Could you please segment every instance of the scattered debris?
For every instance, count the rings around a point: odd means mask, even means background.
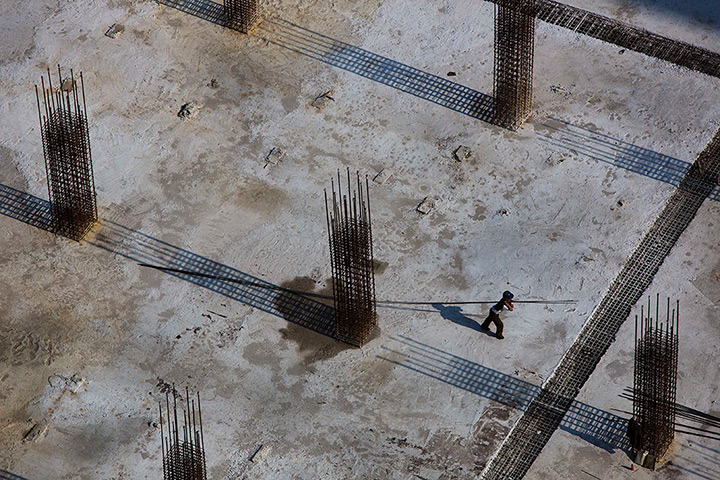
[[[436,203],[435,200],[429,197],[426,197],[418,206],[416,209],[419,212],[423,214],[427,214],[434,208]]]
[[[457,75],[456,72],[452,71],[449,71],[447,74],[448,77],[455,76]]]
[[[227,318],[227,316],[210,310],[208,310],[208,313],[219,316],[219,317],[223,318]]]
[[[622,49],[617,52],[621,55],[625,53],[626,49]]]
[[[472,151],[469,147],[463,146],[462,145],[453,151],[453,155],[456,160],[460,162],[461,162],[467,159],[472,155]]]
[[[572,94],[569,90],[564,87],[560,85],[552,85],[549,90],[553,93],[561,95],[565,97],[568,97]]]
[[[498,212],[499,215],[504,216],[508,216],[510,215],[510,211],[507,209],[500,209]]]
[[[388,181],[393,174],[393,172],[387,169],[383,169],[374,177],[373,181],[379,184],[383,184]]]
[[[44,436],[48,429],[49,425],[43,422],[39,422],[33,424],[33,425],[23,438],[23,442],[36,442]]]
[[[71,377],[67,377],[60,375],[55,374],[48,377],[48,382],[51,387],[55,388],[59,388],[64,391],[68,391],[74,394],[86,383],[86,379],[81,377],[77,374],[73,374]]]
[[[217,79],[213,78],[207,85],[209,87],[215,89],[219,87],[219,83],[218,83]]]
[[[111,26],[108,29],[105,34],[105,36],[110,37],[108,38],[115,39],[116,38],[124,32],[125,28],[122,24],[121,24],[116,23]]]
[[[159,377],[157,377],[158,382],[156,386],[160,392],[160,393],[167,394],[173,393],[171,394],[176,398],[183,398],[181,394],[175,389],[174,385],[169,384]]]
[[[263,460],[271,451],[271,447],[261,444],[254,453],[250,456],[249,461],[253,463],[256,463]]]
[[[285,151],[277,147],[273,147],[270,152],[266,158],[266,163],[265,168],[268,164],[277,165],[281,161],[285,154]]]
[[[332,95],[335,90],[330,90],[318,96],[311,102],[311,106],[315,108],[319,111],[323,110],[329,101],[335,101]]]
[[[184,104],[181,108],[177,115],[181,118],[187,119],[193,116],[200,108],[196,103],[191,101],[191,102]]]
[[[392,436],[394,437],[387,437],[388,443],[396,445],[402,448],[414,448],[420,450],[425,450],[421,446],[408,442],[407,437],[403,438],[399,438]]]
[[[567,157],[565,153],[556,153],[549,155],[546,160],[546,161],[550,166],[554,166],[559,164],[565,161]]]
[[[253,448],[239,450],[232,454],[229,460],[229,464],[226,475],[222,480],[245,480],[244,474],[250,466],[248,460],[250,453],[256,451],[257,447],[251,447]]]

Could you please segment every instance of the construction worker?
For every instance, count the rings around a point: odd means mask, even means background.
[[[506,307],[509,311],[513,311],[512,298],[515,296],[509,291],[504,291],[501,300],[491,307],[488,317],[486,319],[480,327],[483,330],[488,331],[491,322],[495,324],[496,328],[496,338],[503,339],[503,324],[499,315],[502,310]]]

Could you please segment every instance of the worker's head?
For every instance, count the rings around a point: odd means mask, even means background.
[[[506,300],[510,300],[515,297],[514,296],[513,293],[509,291],[505,291],[504,293],[503,291],[503,299]]]

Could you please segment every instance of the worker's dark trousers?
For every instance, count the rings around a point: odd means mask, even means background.
[[[491,323],[495,324],[497,330],[496,335],[498,336],[502,336],[503,330],[503,324],[498,314],[494,313],[495,312],[490,311],[488,316],[482,325],[482,328],[488,329]]]

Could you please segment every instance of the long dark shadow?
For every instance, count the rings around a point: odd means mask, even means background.
[[[393,360],[386,357],[379,358],[483,397],[523,411],[541,390],[539,386],[462,358],[401,335],[391,339],[401,344],[402,351],[392,350],[384,347],[387,351],[405,357],[402,361]],[[560,428],[612,453],[616,448],[627,452],[630,447],[626,434],[627,420],[611,413],[574,400],[560,425]]]
[[[6,470],[0,469],[0,480],[29,480],[24,477],[19,476],[10,472]]]
[[[0,214],[20,221],[29,225],[49,232],[53,230],[50,207],[49,201],[40,198],[19,190],[0,183]]]
[[[281,19],[269,19],[265,18],[251,34],[277,45],[313,59],[369,79],[488,123],[495,124],[493,112],[493,97],[470,88],[382,56]],[[222,6],[209,0],[156,0],[161,4],[169,6],[194,16],[219,25],[223,25],[223,13]]]
[[[224,18],[223,5],[207,0],[155,0],[160,4],[171,7],[190,15],[194,16],[198,18],[221,26],[225,26]]]
[[[494,124],[493,113],[493,98],[470,88],[388,58],[310,30],[287,21],[267,19],[258,26],[257,35],[270,42],[322,62],[369,79],[477,119]]]
[[[138,263],[144,263],[206,275],[207,277],[177,273],[168,274],[202,287],[324,335],[336,338],[333,307],[304,296],[262,287],[262,285],[277,287],[264,280],[223,264],[111,221],[101,220],[95,236],[88,243]],[[48,201],[4,185],[0,183],[0,214],[10,217],[32,226],[51,231],[51,215]],[[239,283],[210,277],[221,277],[248,283]]]
[[[457,306],[445,306],[444,304],[432,304],[433,308],[438,311],[443,318],[451,322],[464,327],[469,328],[483,334],[488,334],[488,332],[484,331],[480,328],[481,323],[470,317],[475,317],[479,319],[481,315],[473,315],[462,312],[462,308]]]
[[[567,151],[573,151],[583,156],[621,168],[677,187],[685,176],[691,164],[667,155],[620,140],[614,138],[602,133],[596,132],[552,117],[540,125],[552,131],[550,136],[537,135],[539,140]],[[708,197],[710,200],[720,201],[720,187],[716,187]]]

